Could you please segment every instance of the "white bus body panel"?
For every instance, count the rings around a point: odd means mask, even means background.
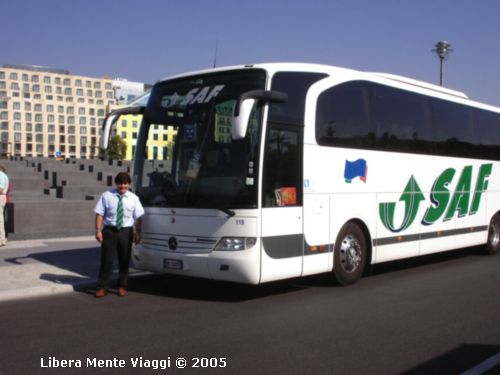
[[[277,238],[292,235],[301,235],[303,232],[303,212],[302,207],[277,207],[275,208],[266,208],[262,209],[262,238],[266,237]],[[265,244],[263,244],[261,270],[261,282],[265,282],[294,277],[301,276],[303,255],[292,257],[274,258],[268,255],[265,248]]]
[[[487,234],[485,227],[499,206],[500,182],[494,162],[420,155],[333,148],[308,145],[305,148],[305,193],[304,204],[305,220],[304,231],[306,240],[310,245],[323,244],[329,234],[329,241],[333,244],[342,226],[348,221],[359,220],[366,225],[372,239],[394,238],[393,243],[374,245],[371,261],[375,263],[399,259],[485,243]],[[472,167],[469,195],[467,205],[469,211],[471,206],[480,167],[485,164],[493,164],[492,172],[488,179],[488,187],[481,197],[479,209],[474,215],[467,213],[461,217],[456,211],[450,220],[443,220],[446,213],[431,225],[424,225],[422,220],[428,207],[436,206],[431,201],[432,189],[436,179],[446,168],[452,168],[456,171],[448,187],[449,195],[448,204],[452,201],[457,183],[465,167]],[[411,225],[400,232],[391,231],[383,225],[379,211],[379,205],[389,202],[395,202],[395,209],[393,221],[396,227],[403,222],[405,213],[405,204],[401,199],[402,194],[412,175],[417,183],[423,197],[418,203],[418,211]],[[366,183],[357,178],[348,183],[344,179],[344,169],[347,161],[354,161],[359,159],[366,160],[367,170]],[[330,217],[318,215],[318,202],[330,202]],[[440,233],[449,233],[456,230],[462,231],[455,235],[447,235],[440,238]],[[330,231],[324,231],[325,222],[330,221]]]
[[[306,245],[322,246],[322,248],[316,248],[312,254],[308,254],[304,256],[303,269],[303,275],[309,275],[323,272],[327,272],[331,270],[333,266],[333,248],[330,244],[335,240],[331,238],[330,223],[330,218],[331,214],[330,209],[330,195],[326,194],[316,194],[312,193],[314,186],[304,186],[304,239]]]
[[[324,241],[326,234],[322,236],[318,232],[318,225],[325,225],[314,220],[310,223],[309,218],[314,218],[310,205],[314,205],[314,196],[319,194],[329,196],[330,212],[330,243],[334,243],[342,225],[351,220],[360,220],[368,229],[370,240],[401,237],[401,241],[381,245],[373,243],[371,263],[376,263],[486,243],[488,233],[485,227],[500,206],[500,172],[498,162],[472,159],[347,148],[317,146],[315,125],[317,98],[323,91],[337,84],[351,80],[366,80],[448,100],[450,100],[450,93],[437,87],[428,87],[424,84],[414,84],[409,87],[405,82],[381,75],[377,77],[369,73],[338,70],[332,72],[329,78],[319,81],[310,87],[306,101],[306,109],[304,139],[304,201],[305,223],[304,228],[305,238],[320,242]],[[488,180],[488,188],[482,195],[480,207],[476,214],[459,217],[457,212],[449,221],[441,219],[430,225],[421,224],[426,210],[431,204],[431,192],[435,179],[447,168],[454,168],[456,173],[448,188],[451,198],[464,167],[472,165],[472,173],[470,198],[472,201],[479,168],[484,164],[492,164],[493,168]],[[396,202],[394,223],[401,223],[405,208],[400,198],[409,179],[413,174],[425,198],[420,204],[417,216],[410,226],[399,233],[393,232],[384,227],[379,214],[379,203]],[[366,182],[356,179],[346,184],[343,177],[346,161],[354,161],[359,159],[366,160],[368,168]],[[495,108],[471,101],[462,93],[453,93],[454,101],[488,110],[499,111]],[[461,234],[439,237],[439,233],[449,233],[454,230],[459,230]],[[408,240],[409,235],[412,239],[417,235],[417,240]],[[464,228],[472,228],[469,232]]]

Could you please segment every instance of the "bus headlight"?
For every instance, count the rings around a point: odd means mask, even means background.
[[[215,248],[215,250],[220,251],[231,251],[246,250],[250,248],[256,244],[256,238],[252,237],[223,237],[218,243]]]

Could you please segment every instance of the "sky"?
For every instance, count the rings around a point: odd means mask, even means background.
[[[500,106],[500,0],[184,0],[0,0],[0,64],[30,64],[70,70],[71,74],[98,77],[126,78],[131,81],[150,83],[171,75],[196,70],[220,66],[266,62],[312,62],[361,70],[397,74],[432,83],[439,84],[439,59],[432,50],[438,41],[445,40],[451,44],[453,51],[444,65],[444,86],[464,92],[473,100]]]

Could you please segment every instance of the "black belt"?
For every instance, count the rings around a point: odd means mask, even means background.
[[[106,225],[105,227],[104,225],[104,229],[108,229],[113,231],[117,231],[130,230],[133,228],[131,227],[123,227],[120,229],[119,229],[115,226],[110,226]]]

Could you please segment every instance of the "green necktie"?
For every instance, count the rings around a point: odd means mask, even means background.
[[[117,208],[116,219],[116,226],[119,231],[122,228],[123,224],[123,202],[122,198],[124,198],[120,195],[119,194],[118,199],[119,199]]]

